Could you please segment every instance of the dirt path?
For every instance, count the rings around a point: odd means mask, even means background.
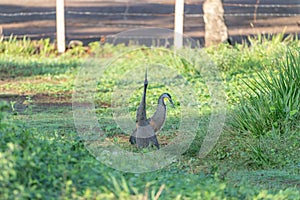
[[[174,0],[159,0],[129,1],[77,0],[66,0],[66,29],[68,41],[76,39],[82,40],[86,42],[98,40],[101,36],[105,36],[132,29],[144,27],[154,27],[173,28]],[[264,33],[281,33],[284,29],[286,33],[299,33],[300,15],[300,7],[295,5],[299,4],[297,0],[267,0],[263,2],[266,5],[275,5],[280,6],[280,4],[291,5],[286,7],[259,7],[257,11],[257,19],[254,23],[254,6],[237,7],[235,4],[249,4],[253,5],[256,2],[248,0],[224,0],[226,19],[230,34],[235,40],[239,40],[243,36],[251,34]],[[26,35],[32,38],[50,37],[51,39],[55,39],[55,1],[51,0],[39,1],[41,0],[19,0],[15,1],[1,0],[0,5],[0,25],[6,37],[12,34],[21,36]],[[204,32],[204,23],[201,16],[202,12],[202,4],[194,0],[187,0],[185,8],[186,17],[185,18],[184,33],[188,36],[198,39],[203,38]],[[271,16],[272,12],[282,16]]]

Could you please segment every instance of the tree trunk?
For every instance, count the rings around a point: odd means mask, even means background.
[[[222,0],[205,0],[205,1],[203,5],[204,18],[205,28],[205,46],[209,46],[218,44],[227,40],[228,36],[227,27],[224,21],[224,11],[223,7]]]

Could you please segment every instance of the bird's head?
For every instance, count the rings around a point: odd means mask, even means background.
[[[173,108],[174,106],[174,104],[172,100],[171,95],[167,93],[163,93],[159,98],[159,102],[160,104],[160,100],[165,106],[165,100],[168,100],[171,104]]]

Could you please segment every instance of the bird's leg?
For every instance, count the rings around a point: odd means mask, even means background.
[[[141,148],[145,148],[149,146],[149,138],[141,138],[137,137],[137,147]]]
[[[151,142],[158,148],[156,149],[160,149],[159,145],[156,134],[154,134],[154,136],[150,138]]]
[[[132,135],[131,134],[129,141],[131,144],[136,144],[136,137]]]

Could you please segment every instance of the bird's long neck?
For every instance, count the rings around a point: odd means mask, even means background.
[[[146,93],[148,84],[147,75],[147,70],[146,70],[144,83],[144,87],[143,96],[138,109],[137,116],[137,122],[139,125],[143,125],[143,123],[147,120],[146,113]]]
[[[147,77],[146,77],[144,82],[144,86],[143,97],[141,103],[142,111],[143,109],[142,116],[145,120],[146,118],[146,92],[148,84]]]
[[[165,106],[167,104],[165,104],[163,96],[161,95],[158,100],[158,104],[161,105]]]

